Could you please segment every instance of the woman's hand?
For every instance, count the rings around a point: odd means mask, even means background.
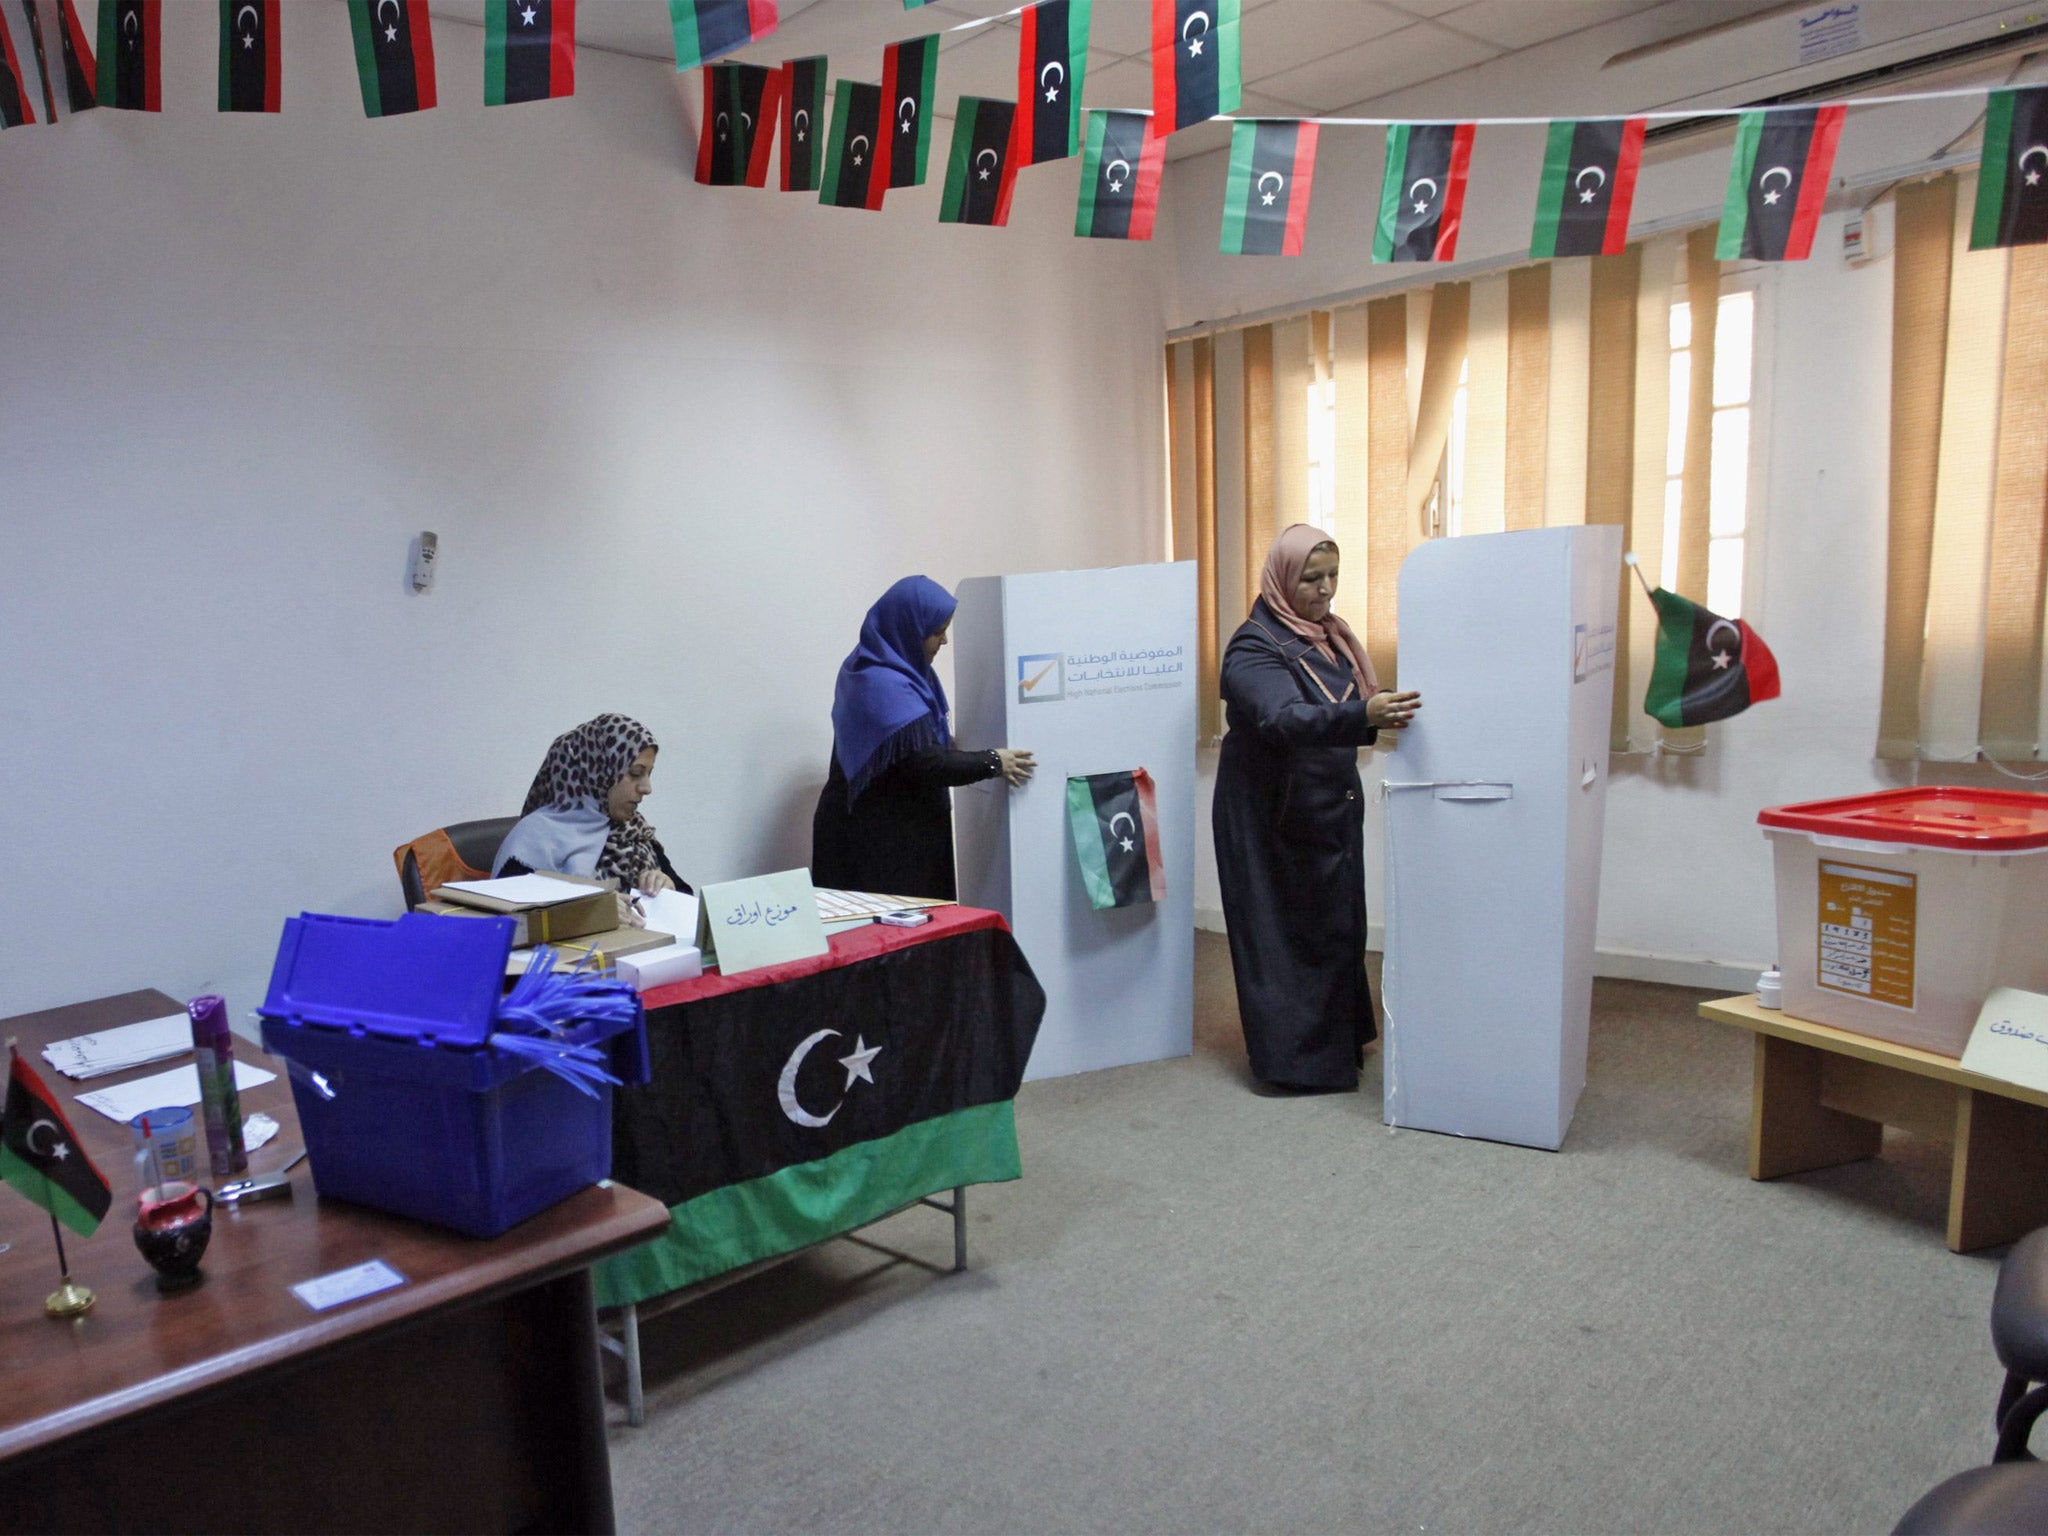
[[[1402,729],[1411,723],[1414,715],[1422,703],[1419,692],[1397,692],[1386,690],[1374,694],[1367,701],[1369,724],[1382,729]]]
[[[638,889],[645,894],[652,895],[664,891],[676,889],[674,884],[664,872],[657,868],[644,872],[637,881]]]
[[[1020,787],[1032,777],[1035,771],[1035,760],[1033,754],[1028,750],[995,749],[1001,765],[1001,775],[1012,788]]]
[[[646,922],[644,915],[635,908],[632,897],[625,893],[615,893],[618,921],[617,926],[627,928],[644,929]]]

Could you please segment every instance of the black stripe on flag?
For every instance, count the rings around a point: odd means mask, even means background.
[[[411,17],[402,13],[407,0],[399,0],[400,12],[393,24],[387,24],[379,17],[372,21],[372,56],[377,75],[381,116],[419,111],[418,82],[413,50]],[[423,4],[426,0],[410,0],[410,4]]]
[[[552,56],[554,17],[552,0],[517,0],[508,8],[504,60],[504,98],[507,103],[550,99],[552,87]]]
[[[146,61],[144,51],[146,25],[142,5],[133,0],[118,0],[114,33],[115,45],[110,49],[105,49],[99,62],[102,72],[111,67],[114,71],[113,106],[119,109],[144,110],[146,106]]]
[[[1789,246],[1818,115],[1818,108],[1779,109],[1768,113],[1760,131],[1748,189],[1742,256],[1749,259],[1782,260]]]
[[[840,207],[865,207],[875,146],[874,142],[881,120],[881,86],[877,83],[849,82],[846,123],[842,132],[836,124],[834,130],[839,137],[838,184],[826,190],[828,204]]]
[[[2015,92],[2008,139],[2007,180],[2000,216],[1998,245],[2011,246],[2048,242],[2048,159],[2037,152],[2048,144],[2048,89],[2022,89]]]
[[[1036,9],[1035,28],[1034,88],[1029,99],[1032,116],[1032,164],[1065,158],[1069,154],[1071,65],[1068,55],[1070,40],[1070,0],[1042,0]],[[1059,71],[1049,81],[1048,74],[1056,63]]]
[[[1626,120],[1579,120],[1573,133],[1563,200],[1559,212],[1555,256],[1602,255],[1610,218]],[[1588,188],[1580,178],[1589,166],[1602,172],[1596,187]]]
[[[1442,123],[1410,125],[1403,174],[1403,194],[1397,207],[1393,260],[1434,260],[1444,208],[1458,125]],[[1427,183],[1434,186],[1427,194],[1419,190]]]
[[[1095,775],[1089,779],[1107,871],[1117,906],[1151,902],[1150,864],[1141,806],[1135,782],[1130,773]]]
[[[4,56],[0,56],[0,129],[21,126],[28,121],[21,81]]]
[[[1104,113],[1100,162],[1096,167],[1091,235],[1101,238],[1128,238],[1149,120],[1144,113],[1111,111]]]

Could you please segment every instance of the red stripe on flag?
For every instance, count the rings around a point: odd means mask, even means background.
[[[1810,140],[1792,226],[1788,234],[1785,260],[1803,260],[1809,258],[1819,216],[1826,196],[1837,143],[1846,111],[1845,106],[1834,105],[1819,108]]]
[[[702,96],[698,150],[695,179],[699,184],[708,185],[711,180],[715,137],[714,126],[715,82],[714,65],[708,63],[701,66]]]
[[[779,70],[769,74],[766,78],[750,145],[750,157],[746,173],[746,185],[756,188],[765,188],[780,109],[780,95],[782,87],[782,75]]]
[[[1149,878],[1152,900],[1156,903],[1164,903],[1167,893],[1158,833],[1158,817],[1154,784],[1147,770],[1140,768],[1133,771],[1133,779],[1140,806],[1140,817],[1146,846]]]
[[[1019,168],[1035,163],[1032,157],[1034,138],[1036,36],[1039,18],[1037,5],[1033,5],[1023,11],[1020,21],[1020,37],[1016,104],[1009,154],[1006,158],[1008,166]],[[1006,195],[998,202],[1006,202]]]
[[[1305,226],[1312,188],[1315,157],[1319,128],[1315,123],[1303,122],[1298,125],[1296,153],[1289,180],[1288,216],[1281,255],[1301,255],[1304,246]]]
[[[575,0],[554,0],[550,44],[550,96],[555,98],[573,96],[575,88]]]
[[[1446,178],[1447,184],[1444,195],[1444,209],[1432,258],[1437,261],[1453,261],[1462,220],[1462,204],[1466,189],[1472,145],[1475,132],[1474,124],[1464,123],[1455,128],[1450,166]]]
[[[418,110],[432,109],[437,103],[433,49],[428,6],[424,0],[416,0],[406,10],[409,31],[411,35]]]
[[[1177,62],[1177,44],[1174,0],[1153,0],[1152,52],[1153,80],[1152,118],[1148,126],[1148,139],[1161,138],[1171,133],[1177,116],[1177,85],[1175,73]]]
[[[161,44],[161,0],[143,0],[144,111],[161,112],[161,79],[160,66]]]
[[[264,9],[261,23],[266,53],[265,66],[264,111],[274,113],[281,111],[281,0],[261,0]]]
[[[785,60],[777,71],[780,96],[777,117],[781,137],[779,189],[786,191],[792,190],[791,181],[794,168],[795,142],[794,127],[789,115],[795,111],[795,60]]]
[[[1773,654],[1746,622],[1738,619],[1736,623],[1742,641],[1738,662],[1744,669],[1749,699],[1751,704],[1778,697],[1781,691],[1781,682],[1778,665]]]
[[[1634,188],[1639,171],[1647,119],[1634,118],[1625,122],[1611,197],[1608,223],[1603,236],[1602,255],[1616,255],[1625,251]]]
[[[869,182],[864,205],[871,210],[880,210],[891,180],[894,141],[897,136],[896,104],[899,49],[895,44],[885,48],[884,66],[875,136],[876,142],[870,164]]]
[[[774,33],[779,25],[778,0],[748,0],[749,26],[750,41],[760,39]]]
[[[1166,143],[1165,136],[1148,136],[1144,141],[1136,177],[1127,238],[1134,240],[1150,240],[1153,234],[1160,187],[1162,182]]]
[[[0,58],[4,58],[4,67],[14,80],[17,99],[22,109],[24,125],[32,125],[38,122],[4,14],[0,12]],[[36,0],[29,0],[30,5]]]

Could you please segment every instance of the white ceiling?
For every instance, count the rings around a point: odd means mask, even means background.
[[[1411,86],[1640,12],[1660,9],[1656,36],[1672,37],[1774,7],[1780,0],[1242,0],[1243,113],[1281,116],[1342,113]],[[1009,10],[1016,0],[943,0],[906,12],[898,0],[781,0],[779,32],[737,56],[757,63],[819,52],[831,56],[833,76],[879,79],[881,48],[890,41],[931,31],[942,31],[939,91],[945,116],[959,94],[1014,98],[1017,38],[1015,18],[957,31],[948,29]],[[1150,0],[1095,0],[1084,99],[1090,107],[1150,107]],[[674,58],[666,0],[579,0],[577,24],[579,44],[661,59]],[[1222,124],[1174,135],[1172,154],[1200,153],[1223,142]],[[483,0],[431,0],[436,17],[482,24]]]

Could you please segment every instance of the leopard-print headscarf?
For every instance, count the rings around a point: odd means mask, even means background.
[[[529,815],[540,809],[572,810],[592,806],[603,813],[609,793],[643,749],[659,746],[646,726],[620,714],[610,713],[595,717],[554,739],[529,789],[521,814]],[[600,878],[617,877],[621,889],[630,890],[642,874],[659,867],[653,827],[636,809],[625,823],[612,822],[593,874]]]

